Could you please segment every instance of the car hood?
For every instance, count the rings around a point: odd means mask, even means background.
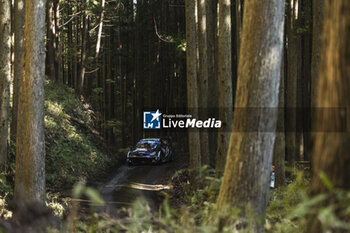
[[[156,151],[154,149],[150,150],[149,150],[146,148],[137,148],[131,151],[132,153],[143,154],[148,154],[154,152],[152,151]]]

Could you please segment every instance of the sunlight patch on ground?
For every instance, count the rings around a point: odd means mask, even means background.
[[[168,190],[172,188],[173,187],[169,185],[157,184],[152,185],[152,184],[134,183],[129,183],[131,184],[108,185],[105,187],[126,187],[141,190],[153,191],[157,191]]]
[[[46,100],[45,102],[45,106],[47,110],[48,113],[53,115],[55,116],[59,116],[63,114],[63,107],[62,105],[57,103],[58,102],[49,101],[51,100]]]
[[[65,202],[75,202],[86,203],[93,206],[102,206],[112,204],[128,205],[132,205],[133,204],[128,202],[112,201],[106,201],[102,204],[94,203],[94,201],[86,199],[76,198],[67,197],[60,199]]]

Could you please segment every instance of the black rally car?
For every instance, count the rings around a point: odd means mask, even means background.
[[[146,138],[139,141],[134,148],[131,149],[127,154],[126,162],[131,165],[138,163],[149,163],[158,164],[168,162],[173,160],[173,151],[171,147],[171,137],[159,137],[157,138]]]

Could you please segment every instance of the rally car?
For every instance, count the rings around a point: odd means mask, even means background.
[[[131,165],[138,163],[147,163],[158,164],[173,161],[173,151],[171,147],[171,137],[160,137],[158,138],[146,138],[139,141],[134,148],[131,149],[127,154],[126,162]]]

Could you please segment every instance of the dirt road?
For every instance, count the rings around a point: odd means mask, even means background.
[[[149,206],[153,209],[158,209],[159,205],[162,203],[163,197],[160,192],[171,188],[169,184],[171,177],[180,169],[185,167],[186,165],[182,159],[178,159],[172,162],[159,165],[144,165],[130,166],[124,165],[117,169],[113,178],[102,186],[100,193],[106,204],[105,206],[96,208],[98,212],[105,212],[112,216],[118,216],[118,211],[123,207],[130,207],[137,199],[142,198],[146,200]]]

